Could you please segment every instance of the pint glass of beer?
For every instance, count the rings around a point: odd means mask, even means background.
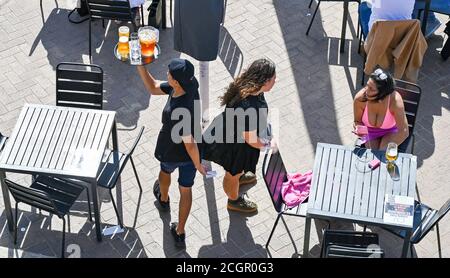
[[[122,59],[123,60],[127,59],[129,54],[129,40],[128,36],[122,36],[119,38],[118,51]]]
[[[157,36],[156,29],[150,26],[147,26],[139,28],[138,32],[141,49],[142,56],[148,57],[154,55],[154,51],[157,40]]]

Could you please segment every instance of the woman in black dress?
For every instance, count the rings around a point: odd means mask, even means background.
[[[267,127],[267,117],[268,107],[263,94],[271,90],[275,82],[276,76],[274,63],[266,59],[260,59],[253,62],[250,67],[231,83],[221,98],[221,105],[226,107],[224,112],[214,120],[205,132],[204,137],[203,153],[204,159],[215,162],[223,167],[226,171],[223,181],[224,190],[228,197],[227,209],[231,210],[251,213],[257,211],[257,204],[239,195],[239,179],[242,174],[249,171],[255,173],[261,149],[270,147],[270,140],[264,138]]]

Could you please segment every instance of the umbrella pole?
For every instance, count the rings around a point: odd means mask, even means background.
[[[204,128],[208,126],[209,120],[209,62],[205,61],[201,61],[199,62],[200,74],[200,78],[199,82],[200,90],[200,94],[202,110],[202,128]]]

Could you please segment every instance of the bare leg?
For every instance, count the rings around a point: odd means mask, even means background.
[[[239,179],[242,174],[242,173],[233,176],[228,172],[226,172],[223,181],[223,187],[225,192],[230,200],[234,200],[238,199],[239,195]]]
[[[177,231],[178,234],[184,234],[185,232],[185,225],[189,215],[191,209],[192,201],[192,192],[191,187],[187,187],[179,186],[180,195],[179,212]]]
[[[169,188],[171,181],[171,175],[166,173],[162,171],[160,171],[159,176],[159,181],[161,196],[161,201],[166,202],[168,201],[168,196]]]

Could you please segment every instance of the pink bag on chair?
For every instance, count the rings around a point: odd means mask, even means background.
[[[309,197],[312,175],[312,171],[310,170],[303,174],[299,173],[287,174],[287,181],[283,183],[281,191],[282,197],[286,205],[291,208],[299,205],[305,201]]]

